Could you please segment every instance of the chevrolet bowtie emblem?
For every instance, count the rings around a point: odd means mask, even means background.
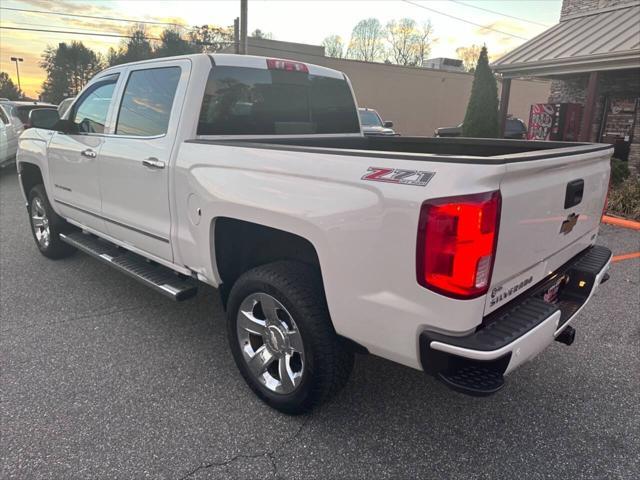
[[[562,233],[565,235],[571,232],[577,223],[579,216],[578,214],[573,213],[568,216],[566,220],[563,221],[561,226],[560,233]]]

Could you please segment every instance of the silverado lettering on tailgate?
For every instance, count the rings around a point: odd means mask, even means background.
[[[505,285],[494,287],[491,292],[491,297],[490,306],[494,307],[493,306],[506,300],[510,298],[515,294],[523,289],[533,282],[533,276],[529,276],[521,280],[517,283],[513,285],[509,286],[505,286]]]
[[[405,185],[426,186],[435,174],[434,172],[398,169],[379,167],[369,167],[366,174],[361,179],[363,180],[402,184]]]

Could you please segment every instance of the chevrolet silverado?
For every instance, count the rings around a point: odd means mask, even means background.
[[[61,260],[79,249],[179,302],[193,297],[202,283],[218,288],[226,311],[229,346],[240,372],[253,391],[270,406],[290,414],[305,411],[331,397],[347,382],[356,352],[370,353],[428,373],[458,392],[486,396],[502,388],[506,375],[557,340],[569,345],[574,338],[573,320],[607,275],[611,252],[595,244],[609,181],[611,146],[585,143],[536,142],[490,139],[363,136],[351,83],[342,72],[301,62],[252,56],[196,54],[113,66],[94,76],[61,119],[55,110],[33,110],[30,129],[21,136],[16,164],[36,246],[45,257]]]

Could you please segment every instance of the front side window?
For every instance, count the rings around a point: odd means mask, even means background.
[[[360,133],[356,108],[351,91],[346,80],[308,74],[304,72],[275,70],[241,67],[215,66],[210,72],[201,109],[197,134],[202,135],[271,135]]]
[[[6,125],[10,123],[8,117],[5,113],[3,108],[0,108],[0,121],[4,124]]]
[[[168,126],[172,107],[181,72],[180,67],[166,67],[134,71],[130,74],[121,103],[115,134],[119,135],[142,136],[155,136],[167,133]]]
[[[112,98],[117,80],[117,76],[113,76],[95,84],[91,89],[84,93],[74,108],[74,111],[71,116],[71,121],[75,126],[77,133],[104,133],[105,126],[110,103]]]

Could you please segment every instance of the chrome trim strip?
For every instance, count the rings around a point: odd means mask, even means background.
[[[118,226],[131,230],[135,232],[155,239],[166,243],[170,243],[169,239],[165,238],[123,223],[98,214],[55,198],[53,199],[57,203],[79,211],[103,220]]]

